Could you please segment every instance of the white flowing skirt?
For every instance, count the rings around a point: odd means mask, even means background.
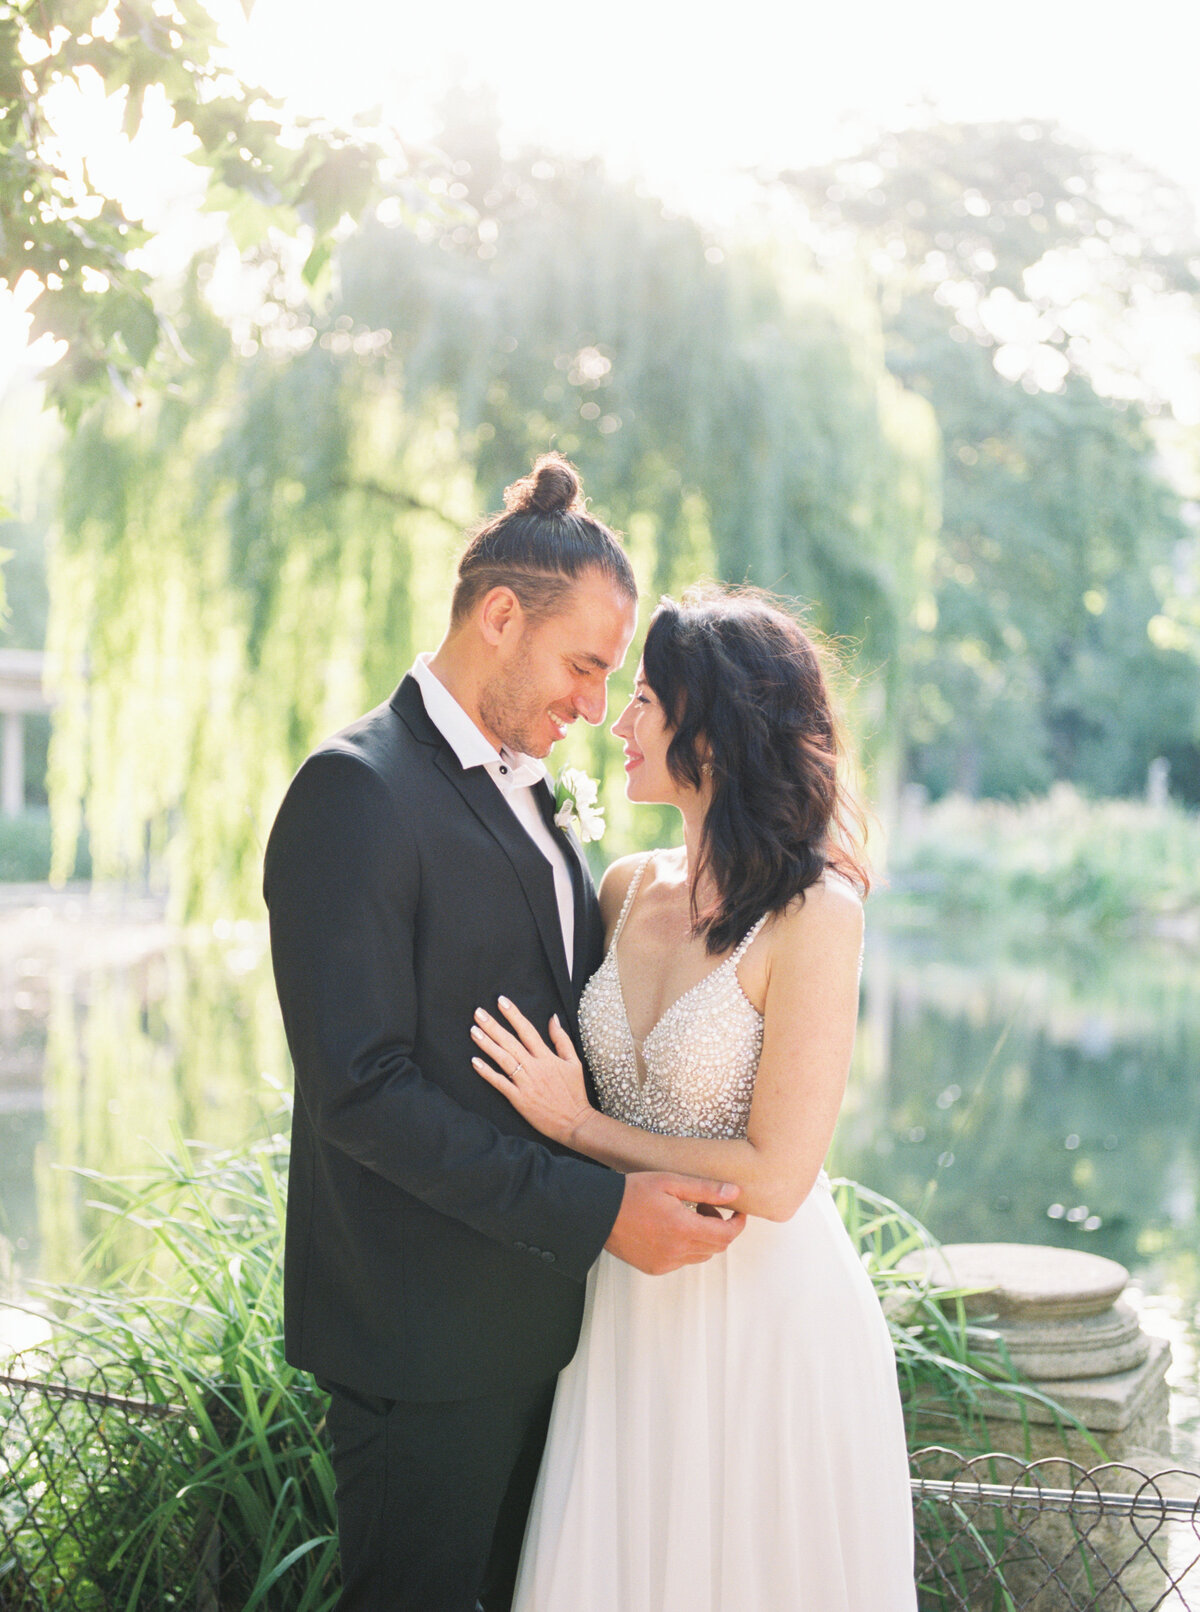
[[[604,1252],[590,1274],[580,1349],[559,1378],[550,1430],[525,1539],[513,1612],[915,1612],[912,1515],[906,1449],[892,1347],[881,1310],[823,1178],[792,1219],[783,1224],[752,1218],[726,1254],[662,1277],[648,1277]]]

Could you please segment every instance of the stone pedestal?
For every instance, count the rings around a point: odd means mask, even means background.
[[[908,1256],[906,1269],[925,1271],[937,1284],[975,1290],[963,1300],[967,1315],[1007,1353],[1018,1372],[1086,1428],[1103,1450],[1102,1455],[1078,1429],[1061,1423],[1052,1410],[1034,1403],[1022,1408],[1001,1394],[984,1396],[990,1447],[1021,1460],[1042,1462],[1037,1475],[1044,1488],[1074,1489],[1081,1472],[1105,1462],[1128,1462],[1149,1474],[1169,1467],[1169,1344],[1141,1332],[1135,1312],[1123,1298],[1129,1272],[1114,1261],[1077,1251],[1017,1244],[961,1244]],[[1021,1606],[1032,1612],[1056,1612],[1082,1603],[1097,1611],[1158,1606],[1168,1583],[1163,1563],[1142,1548],[1146,1530],[1128,1518],[1105,1516],[1073,1521],[1067,1513],[991,1505],[975,1521],[1017,1541],[1006,1552],[1004,1573]],[[1106,1492],[1132,1492],[1141,1480],[1117,1467],[1098,1476],[1095,1487]],[[1058,1563],[1056,1582],[1046,1588],[1046,1562]],[[1072,1597],[1095,1584],[1096,1596],[1079,1602]],[[980,1607],[992,1607],[991,1590],[982,1585]],[[1099,1589],[1117,1571],[1121,1584]],[[1010,1482],[1017,1473],[1008,1469],[997,1481]]]
[[[968,1317],[995,1334],[997,1353],[1003,1345],[1018,1372],[1082,1423],[1103,1447],[1107,1460],[1122,1461],[1133,1451],[1169,1450],[1169,1393],[1165,1379],[1171,1361],[1169,1344],[1142,1333],[1135,1314],[1123,1297],[1129,1273],[1117,1262],[1084,1252],[1021,1244],[957,1244],[909,1256],[905,1268],[926,1271],[938,1284],[974,1289],[963,1301]],[[988,1398],[986,1412],[994,1448],[1032,1459],[1066,1455],[1089,1467],[1103,1459],[1076,1429],[1060,1429],[1051,1409],[1028,1404],[1029,1451],[1020,1408],[1000,1394]]]

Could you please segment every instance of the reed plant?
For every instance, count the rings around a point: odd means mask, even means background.
[[[977,1290],[938,1282],[929,1273],[929,1256],[939,1245],[915,1214],[852,1179],[838,1178],[833,1184],[838,1210],[880,1299],[895,1352],[910,1451],[938,1444],[968,1457],[991,1449],[987,1418],[999,1399],[1015,1409],[1027,1442],[1029,1429],[1028,1410],[1034,1404],[1048,1411],[1061,1429],[1091,1439],[1078,1421],[1017,1371],[998,1332],[969,1317],[965,1300]]]
[[[993,1450],[988,1421],[999,1401],[1016,1410],[1027,1459],[1031,1456],[1029,1411],[1035,1405],[1047,1410],[1065,1439],[1067,1432],[1095,1449],[1099,1461],[1105,1454],[1088,1430],[1067,1411],[1019,1375],[998,1332],[969,1317],[966,1302],[975,1290],[941,1284],[929,1275],[929,1257],[938,1244],[913,1213],[857,1182],[840,1178],[833,1183],[839,1210],[881,1302],[895,1350],[909,1450],[921,1452],[920,1475],[935,1477],[961,1470],[963,1457],[982,1456]],[[945,1605],[975,1607],[984,1612],[1013,1612],[1018,1604],[1007,1582],[1004,1561],[1011,1542],[1009,1517],[1001,1507],[980,1516],[922,1497],[914,1507],[921,1612],[932,1612]],[[986,1462],[984,1476],[997,1483],[1001,1476]]]
[[[45,1293],[57,1313],[52,1342],[24,1367],[39,1376],[90,1384],[100,1370],[107,1389],[178,1409],[180,1415],[125,1414],[122,1443],[124,1463],[136,1463],[144,1503],[130,1521],[127,1482],[79,1492],[55,1426],[62,1418],[51,1399],[32,1441],[43,1470],[25,1463],[25,1492],[37,1498],[39,1532],[48,1535],[47,1497],[57,1497],[64,1514],[59,1559],[44,1561],[26,1606],[54,1605],[54,1582],[65,1583],[80,1606],[80,1592],[94,1589],[106,1606],[128,1612],[171,1604],[244,1612],[325,1612],[337,1597],[333,1470],[322,1432],[325,1399],[283,1358],[281,1273],[287,1140],[279,1133],[241,1149],[221,1151],[181,1143],[143,1178],[119,1181],[86,1171],[110,1224],[89,1252],[96,1266],[107,1269],[113,1246],[128,1246],[130,1222],[143,1232],[142,1251],[100,1289],[59,1286]],[[171,1562],[176,1581],[162,1584],[162,1560]],[[82,1561],[73,1542],[89,1542]],[[0,1580],[0,1604],[9,1605]]]
[[[108,1392],[145,1401],[143,1412],[109,1410],[105,1449],[115,1453],[123,1481],[88,1481],[87,1465],[65,1435],[61,1406],[47,1398],[20,1451],[20,1483],[10,1487],[3,1525],[19,1545],[0,1588],[3,1606],[48,1608],[63,1585],[79,1607],[93,1604],[128,1612],[174,1605],[244,1612],[327,1612],[337,1595],[333,1476],[323,1430],[323,1398],[283,1357],[281,1281],[287,1142],[283,1132],[236,1150],[220,1151],[181,1142],[144,1177],[119,1181],[86,1172],[109,1225],[91,1250],[106,1287],[57,1287],[48,1293],[57,1314],[52,1340],[26,1368],[31,1374],[86,1386],[100,1369]],[[1043,1398],[1017,1376],[991,1337],[967,1322],[961,1290],[943,1288],[903,1263],[905,1255],[934,1244],[915,1217],[859,1184],[835,1183],[839,1207],[889,1318],[912,1445],[936,1441],[969,1453],[986,1447],[984,1408],[988,1394]],[[37,1507],[37,1533],[60,1542],[34,1570],[20,1566],[21,1500]],[[128,1246],[131,1224],[142,1232],[142,1251],[113,1277],[112,1249]]]

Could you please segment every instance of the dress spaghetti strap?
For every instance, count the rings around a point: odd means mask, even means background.
[[[615,946],[623,929],[630,909],[646,868],[653,857],[653,851],[644,854],[632,877],[608,948],[610,953]]]
[[[765,912],[754,924],[746,934],[731,955],[728,961],[735,969],[771,914]]]

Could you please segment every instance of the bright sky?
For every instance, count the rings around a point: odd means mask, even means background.
[[[1200,194],[1200,143],[1196,67],[1200,54],[1200,9],[1195,0],[1145,0],[1133,10],[1084,0],[1009,0],[998,6],[964,0],[723,0],[618,0],[551,7],[525,0],[444,0],[417,7],[375,0],[259,0],[239,48],[248,69],[315,108],[342,115],[381,103],[402,127],[421,126],[441,84],[453,79],[493,84],[508,131],[576,152],[601,152],[618,171],[635,171],[666,191],[684,190],[706,211],[714,181],[731,167],[816,161],[844,144],[857,119],[900,124],[923,96],[954,118],[1051,116],[1104,145],[1135,151]]]
[[[492,86],[507,138],[577,154],[600,153],[614,172],[642,178],[669,200],[719,225],[735,217],[743,191],[738,170],[813,162],[853,146],[856,127],[907,122],[922,98],[953,119],[1052,117],[1099,145],[1134,152],[1189,188],[1200,207],[1200,117],[1195,82],[1200,50],[1200,4],[1195,0],[1146,0],[1134,11],[1104,7],[1091,0],[1008,0],[999,8],[965,0],[736,0],[621,0],[547,7],[542,0],[427,0],[422,6],[377,0],[259,0],[247,25],[236,0],[211,0],[245,75],[290,98],[298,109],[342,120],[378,106],[403,136],[429,137],[437,102],[449,82]],[[195,168],[180,163],[162,122],[130,157],[104,130],[105,117],[94,107],[77,132],[99,182],[110,181],[156,227],[165,227],[161,262],[179,260],[194,242]],[[24,326],[9,298],[0,305],[0,375],[13,360]]]

